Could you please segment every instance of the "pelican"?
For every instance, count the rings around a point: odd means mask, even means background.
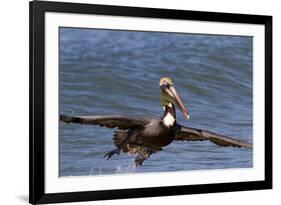
[[[172,80],[166,76],[160,79],[159,87],[160,85],[160,101],[164,111],[163,116],[158,118],[153,117],[139,118],[131,117],[120,115],[104,115],[82,116],[70,116],[60,115],[60,120],[66,123],[75,123],[95,125],[104,126],[110,128],[116,128],[113,138],[115,147],[112,151],[106,153],[104,157],[108,159],[112,157],[115,154],[119,155],[121,151],[124,153],[133,154],[136,156],[134,161],[136,166],[141,166],[146,159],[152,154],[162,150],[166,146],[173,142],[174,140],[185,141],[199,141],[208,140],[220,146],[228,146],[252,148],[252,144],[247,143],[239,140],[209,131],[200,129],[183,126],[177,123],[176,118],[176,106],[182,112],[185,118],[189,119],[189,113],[175,89]]]

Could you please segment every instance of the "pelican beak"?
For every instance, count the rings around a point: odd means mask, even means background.
[[[161,88],[161,89],[167,93],[178,106],[180,110],[187,119],[191,118],[190,117],[188,110],[186,109],[180,97],[177,93],[175,89],[171,84],[171,86],[163,85],[159,87]]]

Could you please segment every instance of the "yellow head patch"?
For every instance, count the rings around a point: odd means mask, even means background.
[[[160,80],[159,84],[160,86],[165,84],[166,83],[170,85],[172,85],[173,84],[171,79],[168,77],[162,77]]]

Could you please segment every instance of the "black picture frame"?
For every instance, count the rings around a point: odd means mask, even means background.
[[[162,196],[222,192],[249,190],[272,189],[272,17],[270,16],[239,14],[193,11],[145,8],[117,6],[111,6],[86,4],[38,1],[32,1],[29,6],[30,16],[30,60],[30,71],[29,75],[30,79],[29,92],[30,92],[29,119],[30,125],[29,130],[30,134],[29,153],[30,151],[29,178],[29,203],[34,204],[82,201],[114,199]],[[63,193],[45,193],[45,186],[44,137],[45,129],[44,124],[45,110],[45,74],[44,69],[45,61],[44,57],[45,21],[45,12],[53,12],[106,15],[115,16],[144,17],[169,19],[195,20],[199,21],[256,24],[265,25],[265,128],[265,180],[261,181],[253,181],[229,183],[209,184],[192,185],[129,189],[98,191],[94,191]]]

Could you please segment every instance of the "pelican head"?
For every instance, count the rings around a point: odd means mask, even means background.
[[[183,114],[188,120],[189,118],[189,113],[185,107],[180,97],[177,93],[173,85],[173,83],[171,79],[167,77],[162,77],[159,83],[161,94],[160,98],[161,104],[163,107],[168,106],[170,102],[171,103],[178,106],[178,107]]]

